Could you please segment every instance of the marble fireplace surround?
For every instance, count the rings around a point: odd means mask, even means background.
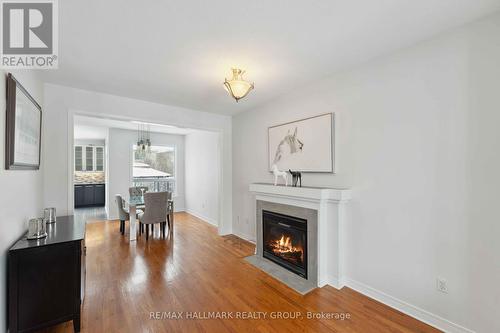
[[[347,189],[339,189],[312,187],[275,186],[271,184],[255,183],[250,185],[250,191],[255,195],[256,213],[256,254],[247,258],[249,262],[287,285],[301,294],[305,294],[317,287],[321,287],[328,284],[338,289],[343,288],[342,277],[343,260],[342,241],[343,227],[346,222],[346,203],[351,199],[351,191]],[[270,211],[306,219],[308,224],[307,238],[308,244],[308,278],[305,279],[263,257],[262,248],[263,237],[262,226],[262,210]]]

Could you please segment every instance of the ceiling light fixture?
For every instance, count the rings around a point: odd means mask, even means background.
[[[138,132],[137,147],[139,148],[139,152],[145,156],[145,154],[149,154],[151,151],[150,127],[149,125],[143,125],[139,124],[138,127]]]
[[[229,80],[226,78],[224,82],[224,87],[229,94],[238,102],[238,100],[246,96],[250,91],[254,89],[254,83],[250,83],[246,81],[242,77],[245,71],[237,68],[232,68],[233,77]]]

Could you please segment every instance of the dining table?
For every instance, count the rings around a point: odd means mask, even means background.
[[[137,209],[145,209],[144,195],[139,195],[137,196],[131,196],[127,199],[125,201],[128,207],[129,213],[129,240],[134,242],[137,238]],[[170,221],[170,228],[169,232],[171,232],[173,228],[174,222],[174,216],[173,212],[174,208],[174,204],[173,200],[168,200],[167,202],[168,208],[167,206],[168,218]]]

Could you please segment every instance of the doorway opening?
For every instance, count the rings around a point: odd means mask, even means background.
[[[187,212],[215,226],[219,226],[222,209],[221,197],[222,193],[222,133],[213,131],[185,128],[161,124],[146,123],[139,120],[127,120],[103,117],[86,113],[74,113],[73,118],[74,131],[73,154],[70,165],[77,171],[84,173],[89,177],[91,172],[103,173],[104,207],[88,205],[95,210],[82,217],[88,220],[113,220],[118,218],[118,207],[115,201],[115,195],[120,194],[124,198],[128,197],[130,187],[148,187],[148,191],[169,191],[173,193],[174,212]],[[88,133],[90,128],[99,129],[102,142],[93,149],[93,156],[87,159],[87,146],[76,141],[77,136],[82,139],[81,133]],[[145,153],[138,145],[138,127],[148,127],[148,137],[150,149]],[[80,194],[71,190],[70,196],[74,204],[82,202]],[[71,177],[71,188],[79,184],[75,177]],[[101,192],[97,197],[94,192],[94,198],[102,198]],[[79,207],[74,209],[75,216],[78,212]],[[101,208],[97,213],[95,207]]]

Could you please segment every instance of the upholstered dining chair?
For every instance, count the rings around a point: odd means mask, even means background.
[[[136,187],[129,187],[129,193],[130,197],[137,196],[141,196],[148,191],[148,187],[144,186],[138,186]]]
[[[146,226],[146,240],[148,240],[149,234],[150,224],[152,232],[154,224],[159,223],[162,231],[163,237],[165,237],[165,233],[167,218],[169,192],[148,192],[144,194],[145,210],[144,212],[138,215],[139,220],[142,224]]]
[[[125,221],[129,220],[130,222],[130,218],[128,209],[126,209],[125,205],[125,201],[120,194],[116,194],[115,197],[118,209],[118,214],[120,222],[120,231],[122,235],[125,233]],[[137,210],[136,216],[138,217],[138,216],[141,212],[141,210]],[[141,230],[141,225],[140,223],[139,230]]]
[[[129,218],[129,213],[126,211],[125,206],[125,201],[120,194],[116,194],[115,197],[118,209],[118,213],[120,222],[120,231],[123,236],[125,229],[125,221],[130,219]]]
[[[167,212],[167,221],[169,229],[169,232],[172,232],[173,230],[174,216],[174,204],[172,196],[172,192],[169,191],[168,194],[168,199]]]
[[[150,189],[146,186],[136,186],[134,187],[129,187],[129,196],[132,197],[137,196],[141,196],[149,190]],[[143,233],[144,231],[144,226],[140,221],[139,223],[139,234]],[[139,206],[141,210],[145,210],[145,207],[141,205]]]

